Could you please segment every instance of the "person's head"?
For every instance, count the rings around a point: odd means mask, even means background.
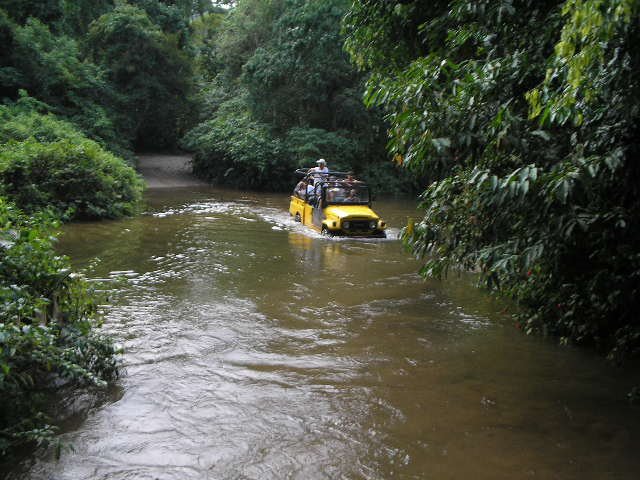
[[[309,178],[308,183],[308,185],[314,185],[314,180],[313,178]]]
[[[353,189],[349,191],[349,198],[352,198],[356,197],[357,193],[358,192],[354,189]]]
[[[326,163],[325,159],[320,158],[322,159],[317,160],[316,164],[317,162],[318,167],[322,168],[326,167]]]

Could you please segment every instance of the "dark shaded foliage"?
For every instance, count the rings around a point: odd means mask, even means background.
[[[57,22],[62,18],[64,11],[64,6],[65,2],[62,0],[32,0],[28,1],[22,0],[0,0],[0,9],[10,13],[12,18],[20,24],[24,24],[29,18],[35,18],[45,23],[50,24]]]
[[[617,360],[637,355],[640,350],[640,282],[639,173],[637,163],[640,88],[637,75],[640,59],[636,47],[639,34],[638,1],[467,1],[463,0],[431,2],[366,0],[355,2],[345,21],[348,49],[357,64],[371,72],[366,102],[386,108],[391,126],[389,149],[409,170],[432,179],[423,195],[424,219],[406,229],[405,240],[414,253],[425,259],[424,275],[441,276],[453,268],[479,269],[488,285],[518,299],[524,310],[525,330],[558,334],[564,341],[594,346]]]
[[[145,11],[130,5],[121,5],[98,19],[91,25],[85,44],[91,60],[106,69],[109,80],[117,92],[116,102],[119,122],[123,129],[131,135],[130,139],[140,147],[160,149],[173,146],[180,133],[180,122],[186,122],[190,105],[188,100],[191,77],[191,64],[180,48],[178,39],[164,34],[149,18]]]
[[[177,140],[191,124],[189,112],[193,105],[189,102],[192,83],[190,29],[189,23],[194,12],[207,8],[199,2],[165,2],[158,0],[139,0],[117,5],[113,0],[54,0],[38,2],[16,2],[5,0],[0,6],[0,99],[15,101],[21,89],[51,107],[51,111],[72,121],[87,135],[120,155],[131,158],[130,151],[133,147],[156,148],[174,148]]]
[[[78,126],[85,134],[120,153],[124,152],[128,144],[122,138],[114,121],[114,113],[109,106],[117,96],[100,68],[82,59],[78,43],[70,37],[52,33],[49,27],[38,20],[31,18],[22,26],[15,24],[0,9],[0,36],[3,42],[10,46],[9,52],[0,56],[0,92],[5,100],[18,100],[20,90],[26,90],[30,95],[47,104],[52,111],[69,119]]]

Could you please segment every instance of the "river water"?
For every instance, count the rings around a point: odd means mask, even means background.
[[[524,336],[514,327],[502,305],[474,287],[472,278],[455,276],[445,282],[424,281],[415,274],[420,265],[403,251],[398,240],[346,240],[324,238],[289,220],[286,195],[249,194],[208,188],[150,190],[147,213],[134,219],[67,225],[59,248],[109,297],[104,328],[124,347],[123,374],[109,399],[67,426],[61,441],[74,447],[57,461],[51,452],[41,452],[26,461],[10,479],[162,479],[512,479],[521,478],[568,479],[639,478],[640,409],[629,406],[624,397],[636,379],[587,352],[559,347],[552,341]],[[410,201],[381,201],[374,207],[391,225],[391,238],[416,210]]]

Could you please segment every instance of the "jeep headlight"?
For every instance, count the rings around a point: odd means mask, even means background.
[[[369,222],[369,228],[373,230],[374,229],[376,228],[377,224],[378,223],[374,220],[373,220]]]
[[[350,223],[349,221],[345,221],[344,223],[343,221],[343,228],[348,229],[350,227]]]

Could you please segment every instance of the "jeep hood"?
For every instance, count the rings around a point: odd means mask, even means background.
[[[349,217],[357,217],[378,220],[379,217],[372,209],[365,205],[331,205],[324,209],[326,217],[333,216],[343,219]]]

